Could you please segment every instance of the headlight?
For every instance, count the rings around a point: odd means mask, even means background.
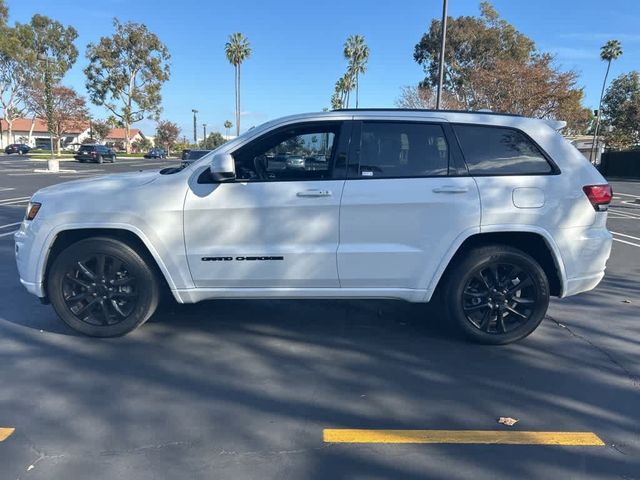
[[[29,202],[28,206],[27,207],[25,219],[31,221],[29,220],[33,220],[36,216],[38,212],[41,207],[41,203],[33,202]]]

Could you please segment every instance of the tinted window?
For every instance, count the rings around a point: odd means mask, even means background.
[[[323,125],[301,126],[287,128],[274,133],[266,134],[234,153],[237,179],[242,181],[253,180],[271,181],[284,180],[315,180],[331,178],[332,161],[335,143],[340,124],[334,123],[328,123]]]
[[[454,129],[459,140],[467,165],[471,174],[490,175],[515,174],[537,174],[550,173],[552,168],[536,145],[531,142],[523,133],[509,128],[466,125],[455,125]]]
[[[85,145],[80,147],[79,152],[89,152],[94,151],[95,146],[89,146]]]
[[[364,122],[362,126],[360,149],[359,171],[356,177],[418,177],[447,175],[449,151],[444,133],[440,125],[434,124],[418,123]]]

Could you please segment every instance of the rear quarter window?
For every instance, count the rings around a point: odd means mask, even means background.
[[[528,137],[518,130],[502,127],[457,124],[453,126],[461,147],[468,168],[471,175],[518,175],[547,174],[552,173],[553,169],[541,151]]]

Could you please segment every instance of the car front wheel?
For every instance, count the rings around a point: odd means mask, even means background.
[[[469,251],[453,265],[446,278],[443,290],[445,310],[450,321],[468,338],[478,343],[493,344],[505,344],[517,341],[531,334],[538,326],[546,314],[549,302],[549,283],[544,271],[532,257],[517,249],[507,246],[497,245],[477,248]]]
[[[143,324],[155,312],[160,296],[158,279],[153,268],[149,266],[142,256],[128,244],[106,236],[82,240],[67,247],[55,258],[47,277],[47,290],[49,298],[56,312],[65,323],[75,330],[86,335],[98,337],[110,337],[123,335]]]

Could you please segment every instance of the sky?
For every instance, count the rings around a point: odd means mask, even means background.
[[[417,84],[424,76],[422,67],[413,61],[413,49],[434,18],[441,18],[442,0],[324,0],[320,2],[231,0],[103,0],[96,2],[85,0],[6,0],[9,10],[9,22],[28,22],[33,14],[40,13],[75,27],[79,34],[76,45],[80,53],[77,62],[62,81],[86,96],[83,69],[86,65],[85,52],[87,44],[113,33],[112,19],[143,23],[166,44],[171,54],[171,79],[163,86],[163,118],[177,123],[188,138],[193,136],[192,108],[198,110],[198,136],[202,137],[202,124],[207,123],[207,131],[224,131],[223,122],[228,119],[235,123],[234,73],[224,54],[224,46],[229,34],[238,31],[248,36],[253,52],[242,66],[241,91],[242,130],[280,116],[329,108],[335,81],[347,68],[342,52],[345,39],[352,34],[363,34],[371,51],[367,71],[360,79],[360,107],[394,107],[402,86]],[[610,79],[640,67],[640,0],[493,0],[493,4],[502,16],[534,41],[541,51],[554,53],[561,67],[579,72],[579,86],[584,87],[587,106],[596,109],[606,65],[599,59],[599,49],[608,39],[621,40],[624,55],[613,64]],[[478,15],[479,0],[449,0],[449,16]],[[154,135],[155,121],[145,120],[135,125],[148,135]],[[105,119],[107,112],[100,107],[90,106],[92,116]]]

